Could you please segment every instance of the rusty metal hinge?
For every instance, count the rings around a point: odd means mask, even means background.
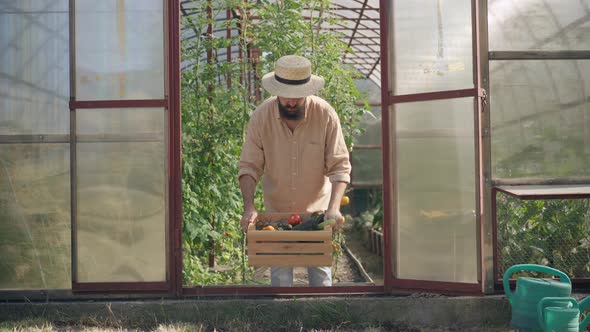
[[[485,89],[480,88],[479,91],[478,97],[481,98],[481,103],[482,107],[481,108],[481,112],[485,112],[485,109],[486,111],[488,101],[487,100],[487,94]]]

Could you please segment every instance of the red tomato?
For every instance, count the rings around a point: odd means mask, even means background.
[[[301,217],[297,214],[293,214],[288,217],[288,223],[291,225],[296,225],[300,223],[301,223]]]
[[[231,235],[231,233],[226,231],[225,234],[226,237],[230,237]]]

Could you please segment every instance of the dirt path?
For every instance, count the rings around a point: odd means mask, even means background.
[[[350,228],[345,231],[346,239],[346,247],[350,250],[360,263],[365,271],[376,285],[383,285],[383,257],[371,252],[366,242],[367,240],[360,233],[360,231]]]

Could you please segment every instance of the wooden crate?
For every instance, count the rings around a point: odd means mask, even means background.
[[[327,227],[323,230],[313,231],[272,231],[256,230],[254,224],[250,225],[247,233],[248,253],[248,261],[251,266],[332,266],[332,232],[331,227]],[[265,213],[258,216],[258,220],[269,221],[275,221],[281,219],[285,219],[292,213]],[[307,220],[311,217],[311,213],[299,213],[303,221]]]

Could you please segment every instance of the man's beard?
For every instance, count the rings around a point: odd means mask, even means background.
[[[281,104],[280,100],[279,102],[278,100],[278,105],[280,116],[288,120],[297,120],[302,119],[305,113],[305,103],[298,105],[293,108],[289,108],[285,105]]]

